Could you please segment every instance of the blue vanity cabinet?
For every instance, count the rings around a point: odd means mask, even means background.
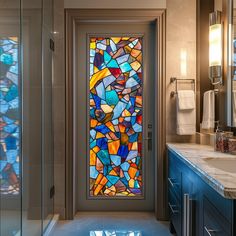
[[[202,179],[200,174],[195,170],[181,157],[171,149],[168,149],[168,201],[170,216],[170,231],[178,236],[186,235],[195,236],[236,236],[236,207],[235,200],[227,199],[222,196]]]

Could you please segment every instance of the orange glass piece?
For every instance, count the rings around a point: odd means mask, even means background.
[[[118,150],[120,146],[120,140],[115,140],[117,141],[108,142],[108,148],[109,154],[117,154]]]
[[[132,179],[134,179],[135,176],[137,172],[137,169],[132,167],[130,167],[128,171],[129,174]]]
[[[92,120],[91,118],[90,123],[91,128],[93,128],[97,126],[98,122],[97,120],[93,119]]]
[[[136,49],[132,49],[131,54],[132,56],[136,58],[137,57],[140,55],[141,51]]]
[[[96,164],[96,155],[93,150],[90,150],[90,165],[93,166]]]
[[[136,62],[133,62],[130,64],[132,68],[136,71],[138,71],[138,70],[141,66],[141,65],[138,61],[134,61]]]

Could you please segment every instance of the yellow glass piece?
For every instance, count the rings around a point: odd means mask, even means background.
[[[113,170],[111,170],[109,174],[115,176],[117,176],[117,173]]]
[[[131,116],[131,113],[126,109],[122,112],[122,116],[125,117]]]
[[[111,39],[113,40],[115,44],[119,43],[121,39],[121,37],[112,37]]]
[[[18,37],[9,37],[9,39],[13,41],[18,42]]]
[[[115,140],[117,141],[108,142],[108,146],[109,154],[117,154],[118,150],[120,146],[120,140]]]
[[[130,179],[129,182],[129,186],[130,188],[134,188],[134,183],[135,183],[134,179]]]
[[[97,178],[95,182],[95,185],[98,185],[102,179],[103,178],[103,174],[100,173]]]
[[[92,166],[96,165],[96,155],[93,150],[90,150],[90,165]]]
[[[138,150],[138,143],[136,142],[135,141],[132,145],[132,150]]]
[[[102,138],[106,136],[105,135],[99,132],[97,132],[96,139]]]
[[[96,47],[96,43],[95,42],[91,42],[90,45],[90,49],[95,49]]]
[[[90,80],[90,90],[93,89],[97,82],[110,75],[111,75],[111,74],[108,68],[104,68],[104,69],[94,74]]]
[[[106,123],[106,126],[113,132],[115,132],[114,126],[113,125],[111,121],[110,121]]]
[[[105,104],[103,105],[101,105],[101,109],[106,113],[111,113],[113,111],[112,107],[108,106],[110,105]]]
[[[95,65],[94,67],[94,74],[98,72],[99,72],[99,70]]]
[[[141,64],[137,61],[135,61],[130,64],[132,68],[136,71],[138,71],[138,70],[141,66]]]

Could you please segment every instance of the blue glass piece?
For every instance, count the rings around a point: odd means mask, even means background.
[[[116,184],[119,179],[119,177],[117,176],[108,175],[106,176],[107,178],[113,185]]]
[[[8,133],[12,133],[15,132],[18,126],[14,124],[9,124],[11,125],[6,125],[3,129],[4,131]]]
[[[0,108],[0,113],[4,114],[7,113],[8,109],[9,109],[9,105],[6,101],[2,100],[0,100],[0,105],[1,103]]]
[[[114,114],[112,119],[114,119],[119,118],[122,112],[123,112],[127,105],[128,104],[120,101],[119,101],[115,107],[113,111],[113,115]]]
[[[110,90],[112,91],[107,91],[106,94],[106,100],[107,104],[111,106],[114,105],[114,106],[117,105],[118,101],[119,103],[119,98],[115,90]]]
[[[90,149],[93,149],[96,145],[96,140],[95,140],[91,143],[90,144]]]
[[[9,72],[7,74],[7,79],[8,79],[14,83],[14,84],[18,85],[18,81],[19,79],[17,75]]]
[[[2,118],[5,123],[7,124],[11,124],[15,122],[15,121],[11,119],[6,116],[3,116]]]
[[[126,178],[127,177],[124,177],[119,180],[126,186],[128,186],[128,182]]]
[[[96,125],[95,130],[101,132],[103,134],[109,133],[110,131],[110,129],[106,126],[102,124],[102,125],[97,126]]]
[[[0,161],[0,172],[4,169],[7,164],[7,161],[1,160]]]
[[[119,57],[116,59],[119,65],[120,64],[121,64],[128,61],[129,55],[130,54],[125,54],[127,55],[124,55],[120,57]]]
[[[135,151],[131,150],[128,155],[126,159],[126,161],[130,160],[136,157],[137,157],[138,153],[138,151]]]
[[[128,150],[128,146],[126,145],[120,145],[119,150],[118,148],[118,153],[117,154],[122,157],[127,157],[129,151]]]
[[[102,54],[98,53],[96,53],[95,56],[94,61],[94,65],[99,68],[100,68],[103,63],[104,63],[104,59]]]
[[[13,168],[16,174],[17,175],[21,174],[20,173],[19,163],[17,162],[16,161],[13,165]]]
[[[136,124],[133,125],[133,128],[135,132],[142,132],[142,126],[136,123]]]
[[[133,77],[132,77],[128,79],[125,86],[127,88],[131,88],[139,84],[138,83]]]
[[[6,152],[7,162],[11,164],[13,164],[15,162],[18,155],[18,151],[16,150],[9,150],[7,151]]]
[[[12,55],[8,54],[5,54],[5,53],[0,56],[0,61],[7,65],[12,65],[13,63],[13,59]]]
[[[94,73],[94,68],[93,64],[90,64],[90,75],[93,75]]]
[[[111,59],[111,57],[105,50],[104,53],[104,60],[105,64],[108,64]]]
[[[136,116],[132,116],[131,119],[131,123],[133,126],[136,122]]]
[[[134,182],[134,188],[139,189],[140,187],[140,186],[137,180]]]
[[[10,67],[9,71],[15,74],[18,74],[18,64],[15,65]]]
[[[106,184],[107,187],[111,187],[113,184],[108,181]],[[94,235],[96,236],[96,234]]]
[[[120,120],[116,119],[112,121],[113,125],[118,125],[119,121]]]
[[[18,50],[16,49],[12,49],[12,51],[13,61],[17,62],[18,60]]]
[[[14,99],[18,96],[18,90],[17,86],[13,85],[9,88],[11,89],[9,90],[5,97],[5,101],[9,102],[10,101]]]
[[[120,64],[120,68],[123,73],[128,72],[131,70],[132,70],[132,68],[128,62],[123,62],[125,63]]]
[[[93,129],[90,130],[90,135],[92,138],[94,140],[96,136],[96,131]]]
[[[106,45],[105,45],[101,43],[97,43],[97,48],[105,51],[106,49]]]
[[[136,133],[132,134],[129,138],[129,142],[131,142],[132,143],[137,141],[138,139],[138,133]]]
[[[105,177],[108,173],[108,167],[105,165],[103,168],[103,174]]]
[[[96,169],[96,167],[94,166],[90,166],[90,176],[92,179],[96,179],[99,173]]]
[[[130,175],[129,177],[128,171],[127,173],[125,170],[124,175],[128,182],[130,179]]]
[[[117,48],[114,42],[112,41],[114,40],[110,40],[110,45],[113,53],[115,53],[117,50]]]
[[[111,75],[103,79],[104,84],[105,86],[106,87],[113,83],[116,79],[113,75]]]
[[[94,57],[95,55],[95,50],[94,49],[90,49],[90,57]]]
[[[109,154],[107,150],[100,150],[97,154],[97,155],[102,163],[105,165],[110,165],[110,161]]]
[[[105,88],[103,82],[102,82],[100,83],[96,86],[97,95],[102,99],[105,100],[106,99]]]
[[[100,97],[94,94],[93,93],[93,98],[97,109],[101,109],[101,101]]]
[[[108,68],[119,68],[119,66],[117,62],[115,61],[117,60],[112,59],[107,65]]]
[[[93,109],[90,109],[90,117],[94,119],[95,117],[95,108],[91,108]]]
[[[121,163],[121,157],[117,155],[110,155],[111,161],[115,164],[113,165],[119,166]]]
[[[101,139],[97,139],[97,146],[102,150],[107,150],[108,149],[107,138],[99,138]]]

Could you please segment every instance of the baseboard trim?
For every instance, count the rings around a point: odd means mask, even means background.
[[[50,235],[53,231],[59,219],[59,214],[55,214],[52,219],[43,235],[44,236],[50,236]]]

